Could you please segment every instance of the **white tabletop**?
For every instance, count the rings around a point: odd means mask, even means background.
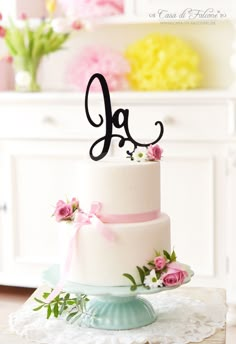
[[[30,342],[20,337],[13,333],[11,333],[8,327],[8,314],[15,311],[19,306],[10,299],[8,300],[0,300],[0,344],[33,344],[33,342]],[[209,288],[200,288],[182,287],[172,292],[180,296],[186,296],[195,299],[201,300],[206,303],[215,303],[224,306],[226,301],[225,300],[225,292],[223,289]],[[212,336],[206,339],[200,343],[209,344],[225,344],[226,331],[226,327],[223,329],[218,331]]]

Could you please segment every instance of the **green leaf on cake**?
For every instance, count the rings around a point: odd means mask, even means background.
[[[67,313],[67,318],[69,318],[69,320],[76,315],[76,320],[77,319],[85,312],[86,308],[86,304],[89,300],[89,299],[86,294],[75,295],[73,298],[69,293],[61,292],[60,294],[56,296],[53,300],[48,303],[47,304],[47,300],[41,300],[38,298],[34,298],[40,305],[32,310],[36,311],[40,311],[43,307],[47,309],[47,314],[46,316],[48,320],[52,314],[56,319],[64,313]],[[42,294],[43,299],[47,299],[51,292],[46,292]]]
[[[50,295],[50,292],[44,292],[42,296],[43,296],[44,300],[45,299]]]
[[[139,273],[140,278],[142,285],[144,282],[145,276],[145,272],[141,269],[143,268],[141,268],[138,266],[136,267]]]
[[[150,266],[153,268],[155,267],[155,265],[153,261],[149,261],[148,264]]]
[[[123,276],[129,279],[133,285],[137,286],[136,282],[133,276],[127,273],[124,273]]]
[[[149,269],[145,266],[143,266],[143,271],[144,269],[145,275],[146,275],[150,273],[150,269]]]
[[[33,311],[37,311],[44,307],[44,304],[41,305],[33,309]]]
[[[50,304],[49,304],[47,308],[47,319],[49,319],[52,313],[52,310]]]
[[[69,321],[77,314],[79,313],[76,311],[71,313],[67,316],[66,320]]]
[[[135,291],[137,289],[137,285],[132,285],[130,288],[131,291]]]
[[[72,305],[76,303],[75,300],[68,300],[67,303],[68,305]]]
[[[165,250],[163,250],[163,253],[165,257],[169,260],[171,260],[171,257],[169,253]]]
[[[37,298],[35,298],[33,299],[40,303],[43,303],[44,305],[44,301],[41,300]]]
[[[59,314],[59,310],[58,303],[55,303],[53,310],[54,317],[57,318]]]
[[[171,262],[176,261],[176,257],[177,259],[175,251],[173,249],[171,256],[171,260],[170,258]]]

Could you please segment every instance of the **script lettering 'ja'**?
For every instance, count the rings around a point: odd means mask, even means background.
[[[90,79],[87,86],[85,97],[85,109],[86,115],[90,124],[94,127],[98,128],[104,125],[105,131],[105,135],[100,138],[93,143],[91,147],[89,152],[91,159],[97,161],[105,157],[109,150],[111,143],[112,138],[118,138],[119,142],[118,143],[119,147],[123,147],[126,142],[131,142],[134,148],[133,151],[127,151],[127,154],[131,156],[137,147],[146,147],[151,144],[155,144],[162,138],[164,131],[164,127],[162,121],[156,121],[154,124],[159,127],[159,131],[157,139],[152,142],[146,143],[140,143],[134,140],[130,133],[128,124],[129,113],[129,109],[117,109],[112,115],[112,110],[109,89],[106,80],[102,74],[96,73]],[[105,114],[104,119],[101,114],[98,114],[98,121],[93,120],[90,113],[88,101],[90,88],[96,78],[100,82],[101,88],[103,95]],[[123,128],[127,137],[117,134],[113,134],[113,127],[118,129]],[[94,154],[94,148],[101,143],[103,144],[101,151],[98,155]]]

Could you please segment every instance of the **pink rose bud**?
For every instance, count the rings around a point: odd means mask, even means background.
[[[166,260],[163,256],[159,256],[154,259],[155,269],[158,271],[163,269],[166,265]]]
[[[20,15],[20,19],[23,20],[27,20],[28,17],[26,13],[24,12],[23,11]]]
[[[4,38],[6,34],[6,29],[4,27],[0,26],[0,38]]]
[[[148,160],[152,161],[156,161],[160,160],[162,155],[163,151],[158,144],[154,145],[149,145],[147,152],[147,156]]]
[[[59,222],[63,220],[67,220],[71,219],[72,213],[73,215],[73,210],[71,205],[70,204],[66,204],[62,206],[58,208],[57,207],[54,214],[56,218],[56,222],[57,221]]]
[[[184,270],[181,266],[181,265],[175,262],[171,262],[173,263],[167,264],[168,271],[161,277],[164,285],[168,287],[177,286],[183,284],[183,283],[185,279],[188,275],[187,271]]]
[[[77,20],[72,23],[72,28],[75,30],[79,30],[83,28],[83,26],[80,21]]]
[[[0,20],[2,20],[3,16],[2,18],[2,13],[0,13]]]

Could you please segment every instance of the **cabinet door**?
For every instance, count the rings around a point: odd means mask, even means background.
[[[227,284],[229,293],[228,294],[228,302],[236,303],[236,292],[235,294],[236,286],[236,274],[235,276],[236,268],[236,252],[235,248],[236,240],[236,220],[235,211],[236,205],[235,207],[236,201],[236,151],[234,146],[230,150],[228,158],[228,179],[227,188],[228,192],[227,215],[228,227],[229,229],[227,238],[228,258],[228,273]]]
[[[195,273],[193,284],[208,286],[225,286],[226,269],[225,212],[225,150],[223,145],[197,143],[195,144],[168,143],[164,145],[164,154],[161,173],[162,185],[161,197],[162,201],[162,211],[167,212],[171,219],[172,247],[176,250],[179,260],[190,264]]]
[[[6,200],[4,196],[5,192],[4,187],[5,174],[4,176],[4,155],[0,153],[0,274],[2,273],[3,269],[3,260],[4,244],[3,237],[4,239],[3,232],[3,228],[4,220],[6,212]]]
[[[58,253],[57,224],[52,216],[55,204],[60,199],[70,198],[78,195],[77,180],[78,162],[81,157],[87,154],[89,147],[88,142],[50,141],[22,141],[16,142],[12,141],[5,144],[4,148],[5,154],[4,167],[6,179],[5,180],[5,201],[3,195],[0,195],[7,206],[7,212],[4,218],[2,232],[4,247],[3,257],[1,263],[3,272],[0,276],[0,284],[4,283],[27,286],[34,286],[39,283],[41,271],[50,264],[56,262]]]

